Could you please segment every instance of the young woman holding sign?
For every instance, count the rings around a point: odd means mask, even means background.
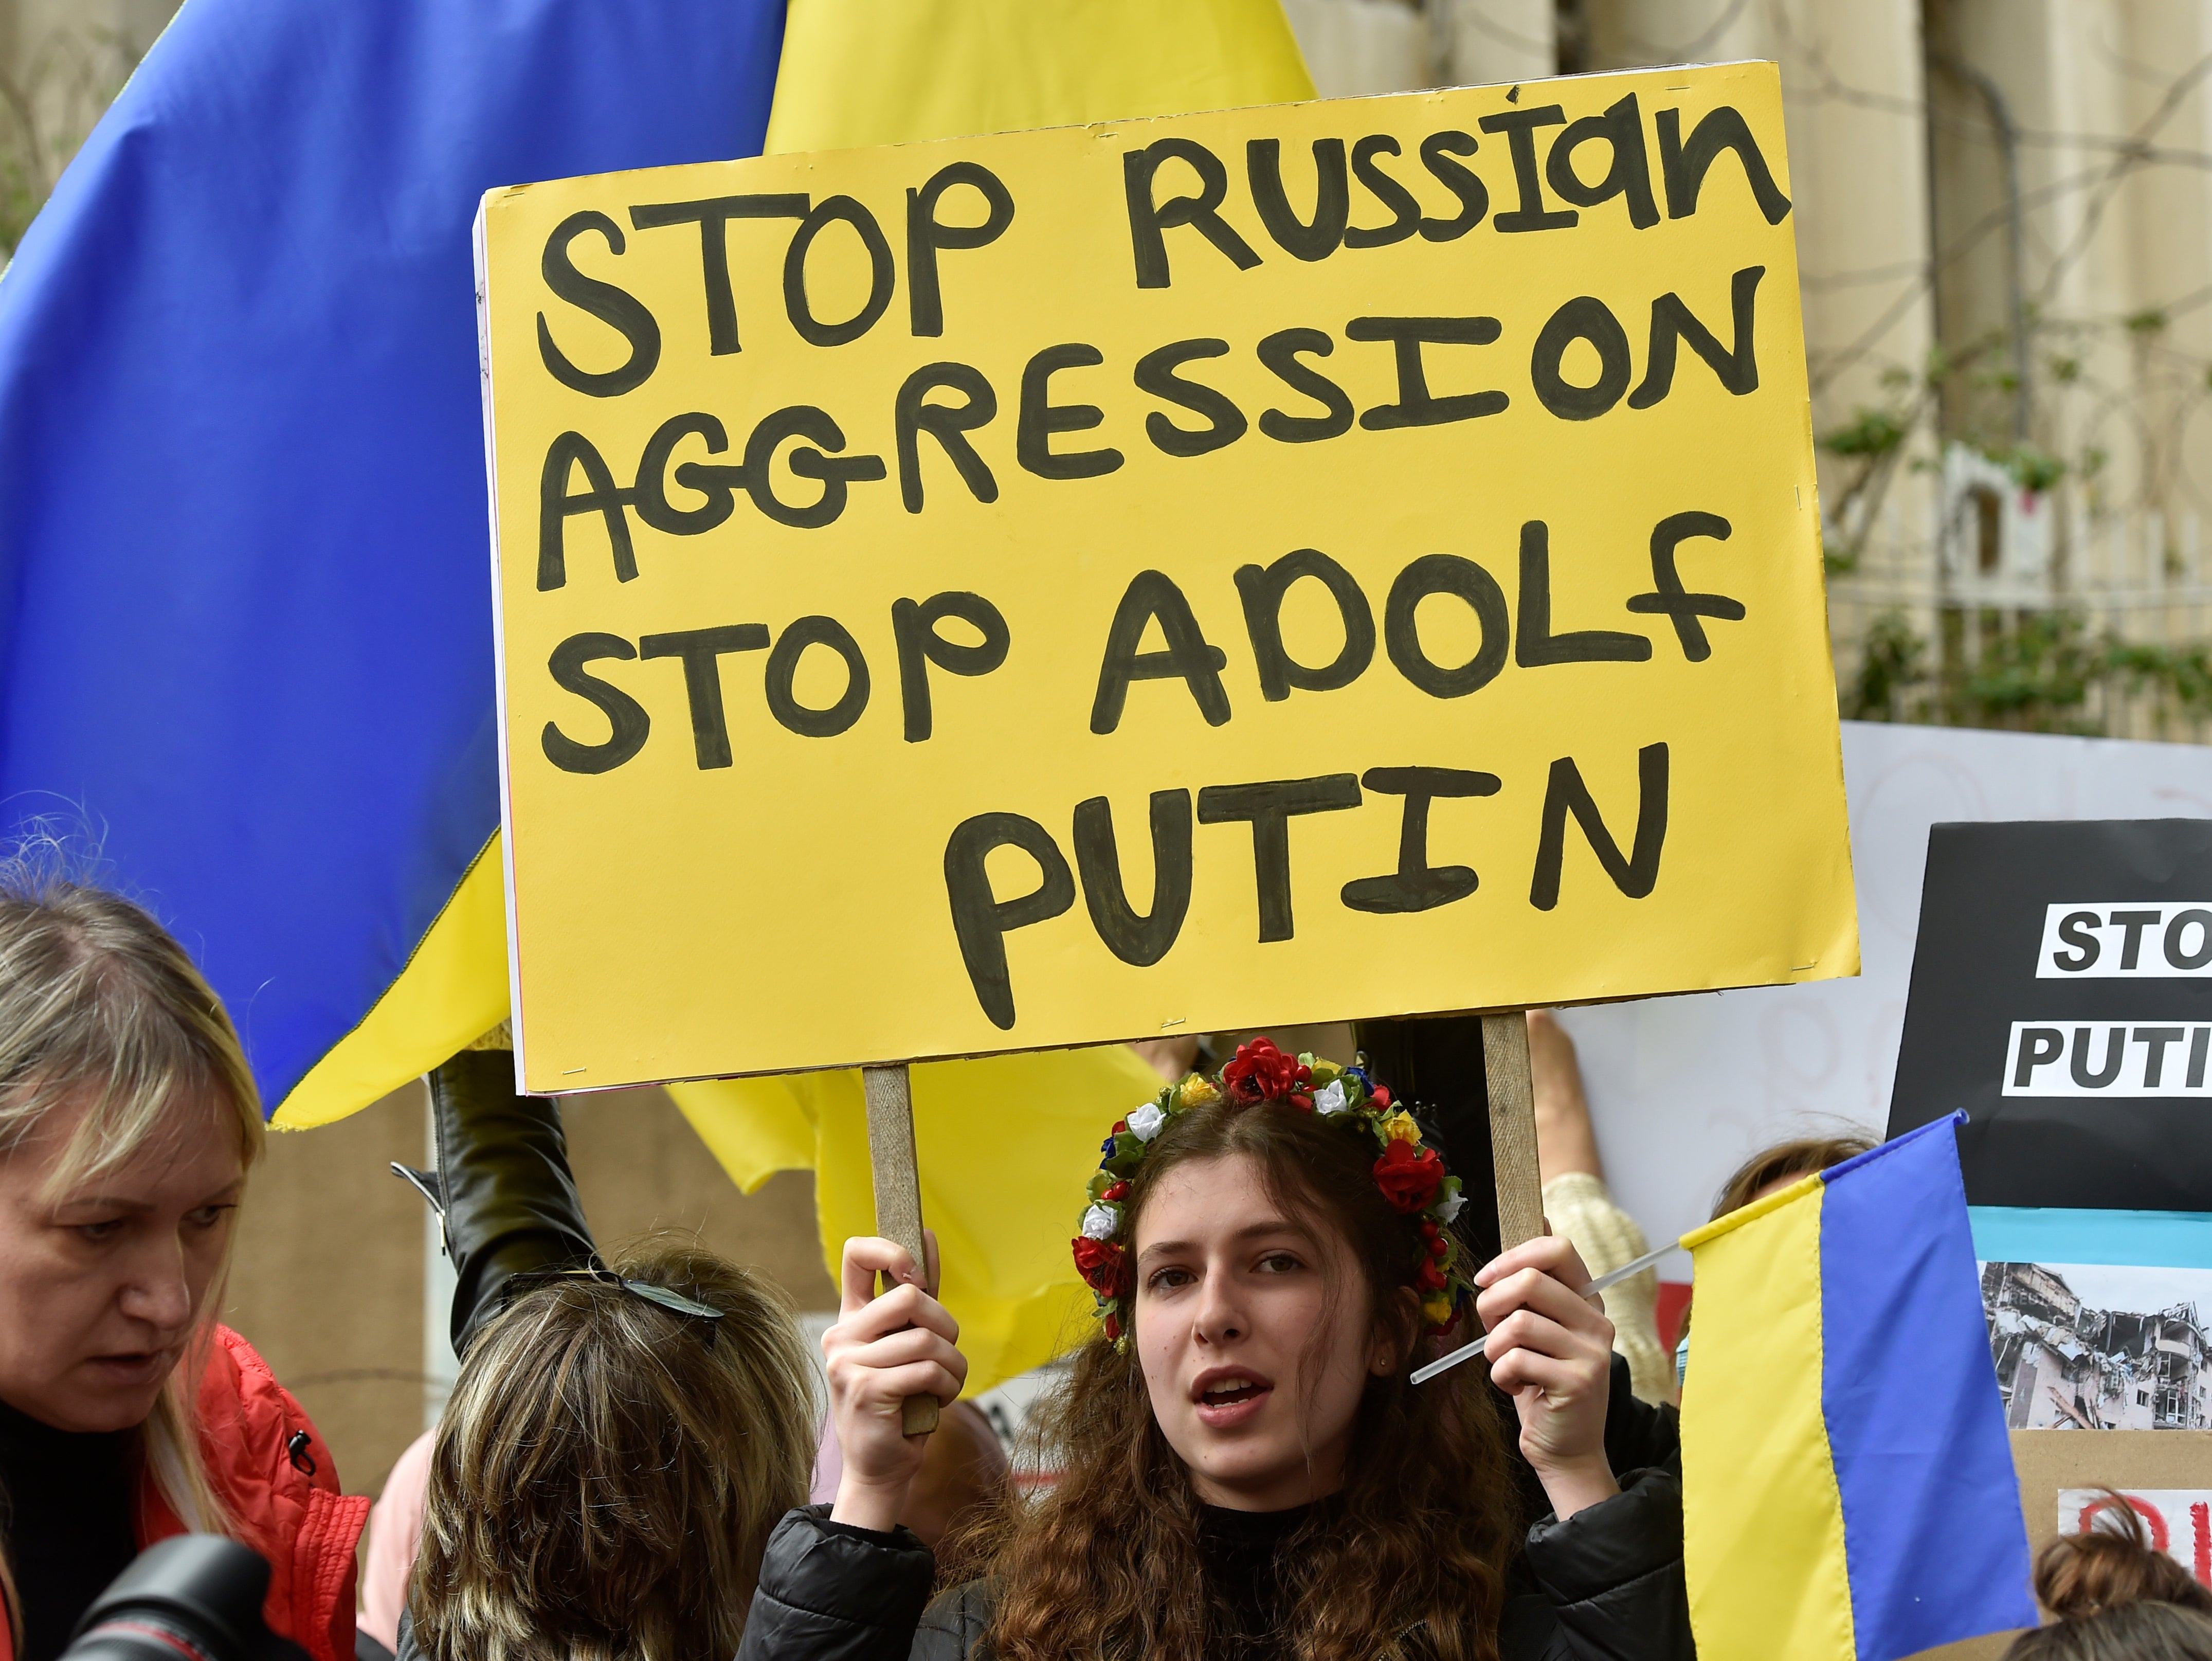
[[[881,1239],[847,1243],[842,1317],[823,1341],[845,1472],[835,1505],[791,1512],[769,1543],[739,1661],[1044,1661],[1107,1656],[1137,1661],[1210,1661],[1223,1656],[1322,1661],[1554,1661],[1690,1658],[1674,1416],[1630,1396],[1603,1314],[1580,1294],[1589,1277],[1563,1239],[1531,1240],[1465,1278],[1453,1233],[1458,1189],[1409,1116],[1356,1069],[1295,1061],[1263,1039],[1244,1047],[1217,1078],[1188,1077],[1113,1127],[1073,1248],[1103,1317],[1056,1402],[1047,1438],[1064,1474],[1043,1499],[1008,1504],[952,1549],[948,1588],[932,1603],[933,1557],[893,1522],[927,1439],[901,1434],[902,1398],[957,1394],[965,1372],[954,1324],[910,1258]],[[1491,1335],[1488,1374],[1467,1366],[1414,1387],[1409,1372],[1471,1302]],[[1506,1400],[1518,1418],[1518,1461],[1503,1428]],[[872,1300],[879,1272],[902,1283]]]

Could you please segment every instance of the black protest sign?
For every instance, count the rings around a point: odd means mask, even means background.
[[[1920,922],[1889,1123],[1892,1135],[1964,1108],[1961,1149],[1970,1202],[1984,1206],[2212,1210],[2212,820],[2161,820],[1936,824],[1931,830]]]

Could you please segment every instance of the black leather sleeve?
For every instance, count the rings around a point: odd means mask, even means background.
[[[908,1661],[934,1578],[934,1559],[927,1547],[903,1526],[886,1534],[831,1523],[827,1504],[788,1512],[770,1537],[736,1661]]]
[[[444,1062],[430,1077],[446,1246],[459,1278],[451,1327],[456,1354],[464,1354],[477,1330],[501,1309],[506,1282],[515,1274],[585,1267],[598,1262],[570,1168],[557,1105],[553,1100],[516,1094],[513,1054],[503,1050],[471,1050]]]

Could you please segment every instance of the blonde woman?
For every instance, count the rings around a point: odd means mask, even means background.
[[[462,1369],[434,1442],[413,1590],[398,1634],[399,1661],[726,1661],[735,1653],[768,1537],[782,1513],[805,1500],[817,1442],[813,1371],[784,1298],[764,1279],[684,1241],[656,1241],[605,1263],[597,1254],[576,1197],[556,1104],[514,1094],[513,1056],[505,1051],[470,1051],[432,1075],[440,1171],[415,1175],[440,1208],[459,1282],[453,1323]]]
[[[182,949],[144,910],[122,898],[18,866],[0,868],[0,1498],[4,1498],[4,1661],[52,1661],[92,1599],[147,1543],[191,1529],[224,1531],[270,1560],[270,1624],[318,1661],[343,1661],[353,1653],[354,1552],[368,1501],[341,1496],[331,1456],[306,1415],[244,1339],[216,1323],[234,1215],[264,1135],[258,1092],[228,1017]]]

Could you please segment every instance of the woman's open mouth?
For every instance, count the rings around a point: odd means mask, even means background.
[[[1273,1382],[1244,1368],[1213,1369],[1200,1374],[1193,1387],[1193,1400],[1200,1421],[1212,1428],[1226,1428],[1245,1422],[1257,1414],[1273,1388]]]

